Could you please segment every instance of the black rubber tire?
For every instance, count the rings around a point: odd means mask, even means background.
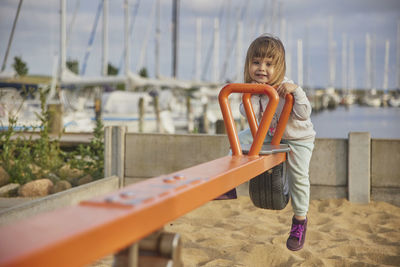
[[[255,206],[261,208],[266,209],[277,210],[281,210],[285,208],[289,200],[289,196],[284,194],[284,185],[282,180],[283,170],[283,162],[273,168],[261,174],[250,180],[249,187],[249,194],[252,201]]]

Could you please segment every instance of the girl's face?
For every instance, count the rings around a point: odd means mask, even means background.
[[[249,75],[253,82],[265,84],[269,84],[274,74],[275,70],[274,66],[272,63],[272,59],[270,58],[262,58],[254,57],[250,63],[249,70]]]

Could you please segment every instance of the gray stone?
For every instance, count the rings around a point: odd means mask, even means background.
[[[0,188],[0,197],[7,197],[16,196],[18,192],[20,185],[16,183],[12,183],[5,185],[1,187]]]
[[[93,177],[92,176],[88,174],[89,175],[87,175],[83,177],[78,180],[78,185],[81,185],[89,183],[93,181]]]
[[[69,182],[65,180],[60,180],[62,181],[59,181],[52,187],[51,192],[52,194],[60,192],[71,188],[72,186]]]
[[[40,197],[47,196],[51,191],[52,186],[53,188],[53,184],[51,180],[47,179],[40,179],[38,180],[32,181],[27,183],[19,188],[18,194],[21,196],[26,197]]]
[[[69,164],[65,165],[59,170],[58,174],[61,179],[66,179],[69,181],[74,180],[78,178],[83,176],[83,171],[76,169],[71,168]]]
[[[53,184],[57,184],[60,180],[60,179],[56,174],[52,173],[48,173],[46,176],[46,178],[50,179],[53,183]]]
[[[9,175],[4,169],[1,165],[0,168],[0,187],[9,183],[10,176]]]

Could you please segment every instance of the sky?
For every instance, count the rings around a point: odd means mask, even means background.
[[[256,37],[264,33],[271,33],[279,37],[284,43],[286,48],[288,69],[287,75],[296,82],[303,81],[302,85],[314,88],[324,88],[330,85],[329,72],[329,27],[331,21],[334,47],[333,51],[336,64],[334,86],[338,88],[342,87],[367,88],[369,80],[373,88],[383,89],[386,41],[389,41],[388,89],[399,87],[399,57],[398,24],[400,20],[400,0],[273,0],[180,0],[178,59],[178,79],[194,80],[200,72],[200,80],[211,81],[217,78],[219,82],[232,81],[242,81],[242,68],[247,48]],[[6,70],[11,70],[14,56],[19,56],[27,63],[30,74],[51,75],[60,49],[60,0],[24,0],[8,58]],[[147,67],[150,77],[155,77],[155,44],[156,20],[151,11],[156,0],[129,0],[131,19],[134,23],[131,38],[131,71],[135,72],[142,67]],[[68,39],[67,60],[79,60],[82,66],[100,0],[67,0],[67,17]],[[110,0],[109,5],[109,62],[124,71],[122,62],[124,43],[124,0]],[[161,0],[160,19],[160,55],[159,64],[160,74],[167,77],[172,75],[172,0]],[[0,60],[2,65],[18,4],[18,0],[0,0]],[[85,76],[99,76],[101,72],[102,44],[102,19],[100,18],[88,61]],[[373,71],[367,75],[366,66],[366,38],[367,32],[371,38],[372,62]],[[298,77],[298,39],[302,41],[303,61],[303,77]],[[219,20],[219,51],[214,53],[213,44],[215,19]],[[201,19],[201,42],[197,43],[196,22]],[[238,34],[238,20],[242,23],[242,34]],[[196,60],[196,51],[200,51],[200,64]],[[343,66],[343,50],[347,56]],[[352,45],[354,61],[350,59]],[[195,67],[200,65],[199,72]],[[142,57],[143,64],[139,66]]]

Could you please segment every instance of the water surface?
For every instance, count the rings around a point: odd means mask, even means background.
[[[311,117],[315,129],[317,133],[317,138],[347,138],[349,132],[370,132],[372,138],[400,139],[400,108],[388,107],[381,107],[379,108],[354,105],[347,108],[340,106],[333,110],[325,110],[318,113],[314,112]]]

